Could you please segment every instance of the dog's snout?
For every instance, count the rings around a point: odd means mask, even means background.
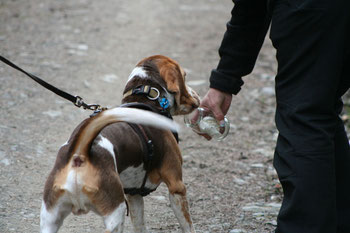
[[[192,108],[198,108],[200,104],[200,101],[198,100],[192,104]]]

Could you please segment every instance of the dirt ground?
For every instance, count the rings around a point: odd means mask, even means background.
[[[123,88],[129,74],[137,62],[146,56],[162,54],[177,60],[188,73],[188,83],[203,97],[208,87],[208,76],[218,61],[218,50],[233,3],[229,0],[220,1],[214,0],[146,0],[138,1],[106,0],[102,1],[84,0],[1,0],[0,5],[0,53],[29,71],[34,73],[51,83],[73,94],[79,94],[88,102],[96,102],[109,107],[120,105]],[[193,222],[197,232],[259,232],[272,232],[276,224],[276,218],[281,200],[281,190],[272,165],[273,151],[277,133],[273,122],[275,105],[273,80],[276,69],[275,52],[270,43],[266,40],[253,73],[247,77],[242,91],[234,97],[228,117],[231,123],[231,132],[224,142],[207,141],[184,127],[180,135],[180,145],[184,160],[183,170]],[[0,232],[39,232],[39,216],[44,182],[53,165],[58,148],[65,142],[76,125],[90,114],[44,89],[20,73],[5,65],[0,63]],[[149,232],[181,232],[169,204],[166,186],[162,184],[157,191],[145,198],[146,221]],[[70,216],[66,219],[60,232],[103,232],[103,220],[91,212],[84,216]],[[132,232],[128,217],[125,232]],[[175,121],[182,122],[182,117],[177,117]]]

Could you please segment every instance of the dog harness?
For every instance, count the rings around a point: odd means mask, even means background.
[[[146,196],[152,192],[157,189],[150,189],[145,187],[146,182],[148,177],[148,175],[152,168],[153,154],[154,150],[153,149],[153,145],[152,140],[150,140],[145,131],[142,125],[138,124],[128,123],[128,124],[134,131],[139,137],[142,143],[143,150],[144,154],[143,158],[144,168],[146,172],[141,186],[138,188],[124,188],[124,194]],[[140,109],[154,112],[165,116],[172,119],[171,115],[167,112],[165,113],[148,104],[138,103],[127,103],[120,106],[121,107],[125,107],[136,108]],[[172,132],[177,142],[179,141],[177,132]]]

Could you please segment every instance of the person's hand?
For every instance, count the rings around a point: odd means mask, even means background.
[[[199,107],[203,108],[204,110],[212,112],[217,121],[220,122],[220,126],[224,124],[224,117],[227,113],[230,107],[232,99],[232,94],[220,91],[216,89],[212,88],[210,88],[202,100]],[[206,134],[198,134],[204,137],[208,140],[212,140],[210,136]],[[196,119],[199,117],[196,115],[191,119]]]

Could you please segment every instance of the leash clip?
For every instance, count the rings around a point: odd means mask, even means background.
[[[98,104],[86,104],[83,100],[83,98],[79,96],[74,96],[76,97],[76,101],[75,101],[74,105],[80,108],[80,107],[84,107],[82,108],[85,109],[91,110],[96,112],[100,112],[105,110],[108,108],[104,107],[100,107],[102,106]]]
[[[102,110],[102,107],[100,105],[96,104],[90,104],[82,107],[85,109],[88,109],[94,111],[98,110]]]

